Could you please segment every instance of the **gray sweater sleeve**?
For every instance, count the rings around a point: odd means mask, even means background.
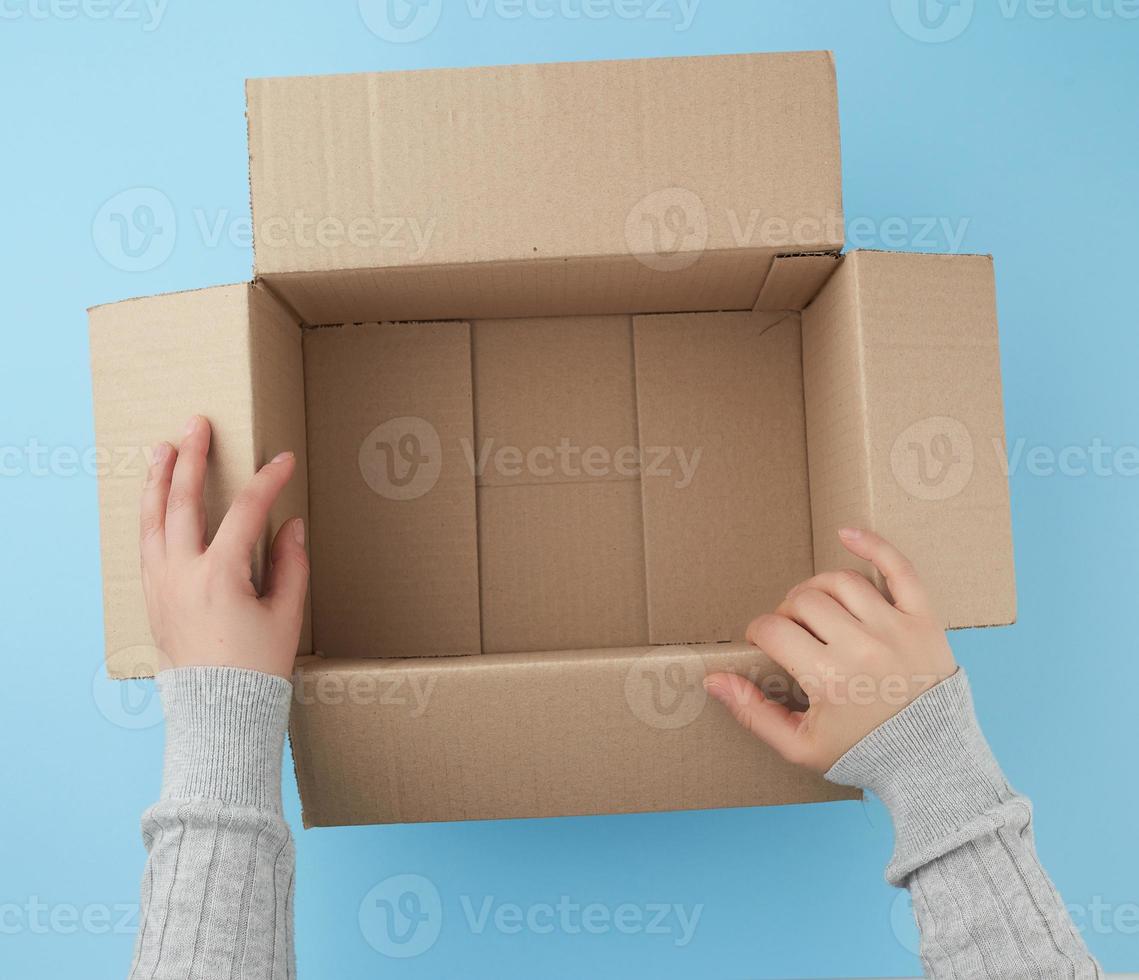
[[[895,827],[896,848],[886,874],[888,882],[909,888],[921,938],[921,956],[927,975],[936,978],[997,978],[1015,980],[1030,978],[1094,978],[1102,976],[1035,853],[1031,803],[1009,786],[976,721],[967,675],[960,669],[856,744],[825,775],[830,781],[873,791],[889,809]]]
[[[281,812],[281,759],[292,693],[292,684],[280,677],[236,668],[198,667],[168,670],[158,675],[158,685],[166,717],[166,747],[161,798],[142,817],[142,835],[148,854],[142,884],[139,930],[129,980],[164,980],[262,978],[288,980],[295,976],[293,949],[293,885],[295,858],[292,838]]]

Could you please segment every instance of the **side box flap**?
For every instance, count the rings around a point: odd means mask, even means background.
[[[743,643],[702,647],[588,651],[392,661],[309,658],[296,675],[291,723],[291,741],[306,826],[517,818],[781,804],[857,798],[857,792],[825,782],[821,776],[785,762],[747,733],[705,694],[701,681],[706,672],[729,670],[749,676],[774,697],[787,697],[791,683],[760,651]]]
[[[850,254],[803,315],[803,353],[811,501],[816,569],[821,571],[853,564],[835,536],[841,525],[863,525],[886,535],[914,560],[949,628],[1009,624],[1016,619],[1016,603],[993,267],[989,256],[916,254],[858,251]]]
[[[272,529],[294,515],[308,518],[300,329],[287,312],[264,288],[241,284],[132,300],[91,308],[89,316],[96,442],[100,454],[118,463],[104,468],[98,480],[104,596],[104,622],[108,674],[116,678],[152,675],[157,663],[141,591],[138,551],[139,499],[151,447],[163,439],[177,444],[182,427],[192,414],[204,414],[214,428],[206,493],[211,536],[232,499],[257,468],[282,449],[292,449],[298,457],[297,474],[272,515]],[[254,556],[254,579],[259,578],[267,553],[267,536]],[[311,648],[307,620],[300,650]]]

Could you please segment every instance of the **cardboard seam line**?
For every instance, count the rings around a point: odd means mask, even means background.
[[[676,642],[652,644],[653,626],[653,599],[651,583],[648,576],[649,534],[649,524],[644,491],[645,483],[642,476],[638,481],[641,487],[642,544],[645,584],[645,610],[647,622],[646,634],[653,646],[696,646],[704,644],[721,644],[734,642],[731,636],[718,636],[712,639],[692,639]],[[642,317],[662,318],[687,315],[712,317],[727,313],[733,313],[755,316],[755,310],[730,311],[666,314],[651,314],[633,315],[629,316],[632,359],[634,406],[634,423],[636,427],[636,438],[639,450],[641,439],[641,403],[637,380],[636,320]],[[772,311],[770,315],[775,316],[780,312],[784,314],[757,332],[762,336],[794,318],[801,323],[802,315],[800,311]],[[808,491],[808,513],[810,500]],[[806,417],[804,412],[804,431]]]
[[[862,450],[866,468],[867,517],[871,530],[875,530],[878,524],[875,502],[874,474],[872,465],[871,422],[865,343],[866,336],[861,279],[857,259],[849,264],[852,275],[855,300],[854,309],[857,356],[859,408],[862,419]],[[880,590],[885,589],[885,576],[875,567],[873,578]],[[844,258],[844,265],[849,261]]]
[[[650,592],[650,583],[648,573],[648,553],[647,526],[643,474],[638,474],[636,480],[640,488],[639,494],[641,518],[642,576],[644,583],[644,636],[652,640],[652,624]],[[633,415],[634,437],[639,458],[641,458],[642,448],[640,401],[637,380],[636,315],[628,315],[628,339],[630,351],[630,365],[633,402]]]
[[[652,641],[652,603],[651,584],[648,574],[648,517],[645,499],[643,478],[639,478],[642,525],[641,532],[643,577],[645,584],[645,636]],[[633,390],[635,436],[639,454],[641,450],[641,403],[637,377],[636,315],[629,315],[629,338],[631,349],[632,386]]]
[[[270,295],[287,313],[300,330],[307,329],[304,319],[291,303],[286,299],[267,281],[255,275],[249,285],[253,288],[260,288]]]
[[[584,479],[562,478],[553,478],[545,480],[493,483],[482,481],[475,481],[476,490],[485,489],[503,489],[554,486],[585,486],[630,483],[641,483],[642,479],[638,476],[623,476],[614,478],[590,478]]]
[[[307,472],[309,465],[309,448],[312,444],[309,426],[309,386],[308,373],[305,366],[303,329],[301,335],[301,393],[304,416],[305,444],[305,464]],[[310,576],[308,600],[310,644],[312,653],[318,653],[318,638],[316,604],[313,600],[311,551],[308,555]],[[313,510],[312,499],[312,482],[306,471],[306,520],[309,526],[306,530],[306,536],[310,536]],[[286,306],[291,312],[291,307]]]
[[[803,316],[800,312],[799,316],[800,330],[800,372],[804,438],[804,442],[808,449],[805,471],[807,501],[806,514],[808,529],[808,536],[807,540],[811,542],[811,563],[812,575],[819,575],[816,557],[813,498],[811,484],[808,430],[808,409],[806,391],[807,387],[806,370],[806,358],[803,352]],[[841,261],[841,256],[836,263],[836,269]]]
[[[479,648],[477,653],[470,656],[483,656],[486,646],[484,605],[482,536],[480,532],[480,482],[473,478],[473,503],[475,514],[474,524],[476,583],[479,636]],[[479,428],[478,398],[476,388],[477,372],[475,362],[476,352],[475,334],[479,320],[468,320],[468,368],[470,376],[471,410],[471,425],[472,447],[481,446]]]
[[[420,263],[416,262],[387,265],[357,265],[318,270],[313,269],[278,270],[265,273],[255,268],[255,278],[269,280],[269,276],[276,280],[322,277],[347,273],[374,273],[411,270],[441,272],[470,269],[474,266],[523,266],[534,268],[543,265],[565,265],[578,261],[603,262],[632,259],[642,262],[659,260],[657,253],[647,252],[620,251],[600,253],[579,253],[571,255],[545,256],[522,255],[511,258],[501,258],[477,263],[459,262]],[[681,250],[678,254],[698,253],[700,258],[724,256],[738,258],[745,256],[761,258],[769,257],[841,254],[841,249],[827,243],[819,243],[820,248],[813,248],[807,242],[797,252],[791,243],[697,250],[693,249]],[[793,249],[780,253],[779,248]]]
[[[432,672],[443,670],[515,670],[523,658],[528,667],[559,668],[585,661],[635,661],[658,655],[675,647],[685,645],[696,648],[692,652],[696,655],[732,653],[751,656],[759,650],[746,641],[732,638],[714,641],[692,640],[682,643],[664,643],[646,644],[629,647],[568,649],[545,651],[521,651],[486,654],[462,654],[447,656],[390,658],[374,657],[325,657],[311,654],[309,661],[298,668],[301,672],[330,671],[354,673],[361,671]],[[346,665],[338,671],[332,664]],[[675,654],[664,653],[671,660]]]

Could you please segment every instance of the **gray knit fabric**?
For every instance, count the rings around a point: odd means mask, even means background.
[[[292,837],[281,815],[281,759],[292,694],[291,683],[281,678],[253,671],[228,668],[200,667],[164,671],[157,680],[166,717],[166,749],[161,800],[143,814],[142,833],[149,855],[143,878],[139,931],[129,980],[228,980],[293,978],[293,882],[295,859]]]
[[[1057,892],[1038,861],[1034,845],[1031,803],[1009,786],[977,723],[966,673],[959,669],[855,745],[825,775],[830,781],[871,791],[884,801],[893,819],[896,843],[886,874],[888,882],[909,888],[921,938],[921,956],[927,975],[936,978],[1007,978],[1013,980],[1100,978],[1101,972],[1075,928]]]
[[[165,769],[161,800],[143,815],[143,839],[149,853],[143,880],[139,935],[129,980],[220,980],[293,978],[293,843],[280,806],[281,760],[292,686],[281,678],[246,670],[202,667],[164,671],[158,681],[167,721]],[[897,841],[887,880],[910,888],[922,938],[922,958],[929,977],[967,980],[1101,977],[1037,857],[1033,843],[1030,803],[1010,788],[978,728],[965,673],[959,670],[857,744],[827,774],[828,780],[869,790],[882,797],[893,817]]]

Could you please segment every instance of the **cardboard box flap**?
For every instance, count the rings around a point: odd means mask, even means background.
[[[157,663],[143,601],[138,560],[138,517],[140,492],[152,446],[164,439],[177,444],[184,423],[194,413],[204,414],[214,426],[206,498],[211,536],[233,497],[260,465],[285,448],[298,454],[298,474],[273,514],[273,529],[289,516],[307,517],[306,469],[300,329],[288,312],[264,288],[240,284],[132,300],[92,308],[89,313],[96,446],[108,464],[100,470],[99,481],[107,669],[112,677],[150,676]],[[266,557],[267,537],[254,556],[254,577],[258,579]],[[300,649],[310,650],[308,622]]]
[[[730,251],[695,255],[681,267],[654,268],[632,256],[504,262],[462,266],[402,266],[383,269],[271,274],[264,278],[312,325],[386,321],[553,317],[751,308],[773,259],[762,251]]]
[[[915,254],[857,251],[848,255],[803,316],[804,384],[815,562],[817,570],[853,565],[834,532],[843,525],[866,525],[889,537],[914,560],[949,628],[1006,624],[1015,621],[1016,603],[1007,476],[993,268],[990,256]]]
[[[649,648],[393,661],[308,659],[297,674],[291,722],[291,740],[306,827],[378,823],[513,818],[762,805],[858,798],[858,794],[784,761],[744,731],[704,693],[701,681],[706,671],[731,670],[750,676],[774,696],[788,696],[790,681],[752,646],[715,645],[689,648]]]
[[[838,252],[828,253],[776,256],[761,289],[755,307],[755,311],[802,310],[813,300],[827,280],[837,267],[841,257]]]
[[[247,85],[251,185],[256,269],[312,324],[363,319],[359,310],[345,317],[345,299],[390,295],[401,316],[499,316],[642,311],[667,284],[670,309],[714,308],[740,308],[741,268],[748,275],[749,309],[775,253],[836,250],[842,243],[839,142],[834,65],[826,52],[493,67],[251,80]],[[502,284],[513,265],[540,263],[527,305]],[[346,273],[389,270],[372,282]],[[587,295],[596,288],[607,296],[604,310]]]

